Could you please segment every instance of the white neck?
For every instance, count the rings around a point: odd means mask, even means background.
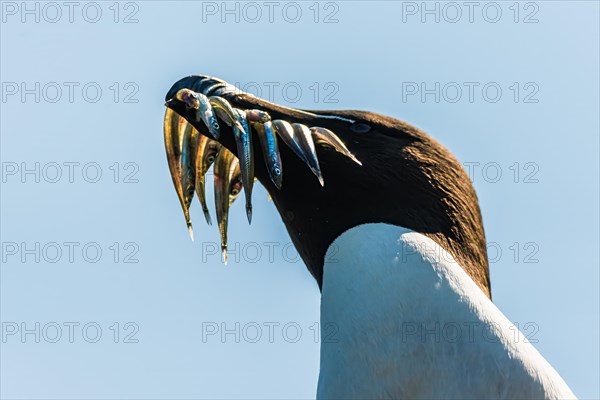
[[[321,366],[317,398],[575,398],[558,374],[483,293],[451,256],[428,237],[401,227],[384,224],[365,224],[346,231],[331,245],[325,258],[321,310],[322,343],[321,348]]]

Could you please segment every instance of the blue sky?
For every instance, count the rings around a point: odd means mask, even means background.
[[[214,75],[271,100],[294,107],[320,109],[364,109],[390,115],[418,126],[446,145],[471,171],[482,209],[490,254],[494,301],[509,319],[517,323],[581,398],[599,398],[598,292],[598,163],[599,55],[598,4],[594,2],[480,2],[472,9],[428,1],[425,11],[421,2],[278,2],[270,8],[263,3],[192,2],[143,1],[139,2],[80,2],[71,9],[62,3],[26,3],[30,13],[23,11],[21,2],[2,2],[1,49],[1,230],[2,254],[0,307],[2,324],[0,394],[4,398],[314,398],[318,373],[319,291],[291,245],[284,226],[262,187],[254,189],[254,223],[248,227],[240,201],[232,209],[230,229],[230,264],[220,264],[217,227],[206,227],[198,203],[191,210],[198,241],[190,242],[168,171],[162,140],[163,99],[171,84],[189,73]]]

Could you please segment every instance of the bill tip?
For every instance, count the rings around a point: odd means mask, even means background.
[[[188,227],[188,233],[190,237],[192,242],[194,241],[194,236],[193,229],[191,224],[189,224]]]

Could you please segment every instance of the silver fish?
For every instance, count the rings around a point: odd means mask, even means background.
[[[246,210],[248,221],[251,224],[252,216],[252,206],[251,199],[254,180],[254,168],[253,147],[252,138],[245,111],[237,109],[234,109],[236,119],[243,128],[242,130],[238,129],[234,125],[234,135],[237,147],[237,152],[242,175],[242,180],[246,201]]]
[[[194,128],[191,124],[187,123],[184,128],[181,152],[181,183],[184,203],[184,209],[189,216],[189,211],[195,190],[196,174],[197,152],[200,133]],[[192,241],[194,240],[191,219],[188,223],[188,228]]]
[[[301,160],[305,162],[317,177],[322,186],[324,182],[319,169],[317,160],[316,169],[314,162],[311,166],[312,162],[305,152],[299,135],[305,133],[297,128],[295,129],[291,124],[284,120],[274,120],[272,123],[275,130],[285,143]],[[308,148],[310,147],[307,140],[305,147]],[[308,151],[309,155],[311,152],[309,149]],[[297,126],[301,124],[293,124]]]
[[[208,97],[201,93],[196,93],[199,100],[199,104],[198,113],[197,119],[202,120],[207,127],[209,132],[213,137],[215,139],[219,139],[220,133],[220,128],[214,112],[209,100]]]
[[[221,147],[216,159],[214,170],[215,206],[221,239],[221,245],[223,262],[227,265],[227,239],[228,217],[229,207],[237,197],[241,190],[241,175],[239,161],[231,152],[224,147]]]
[[[244,112],[233,108],[227,101],[217,96],[210,96],[209,100],[214,109],[217,114],[228,126],[232,127],[240,161],[242,174],[242,178],[246,199],[246,212],[249,223],[252,217],[252,211],[251,198],[254,174],[254,166],[251,137],[248,124]]]
[[[189,213],[189,208],[186,208],[184,198],[182,186],[181,151],[183,137],[183,133],[186,129],[188,122],[168,107],[165,112],[164,123],[164,139],[167,158],[169,169],[176,192],[182,208],[190,236],[193,241],[193,233],[191,221]]]
[[[312,134],[318,143],[324,143],[331,146],[338,152],[348,157],[358,164],[362,166],[362,164],[348,149],[338,136],[330,130],[326,128],[318,127],[311,127],[310,130]]]
[[[289,148],[301,159],[305,161],[303,151],[296,139],[294,130],[291,124],[284,120],[273,120],[272,125],[275,131],[278,135]]]
[[[228,126],[232,127],[238,125],[236,117],[236,113],[230,103],[224,99],[217,96],[209,97],[209,102],[221,120],[223,120]],[[239,128],[243,129],[240,124]]]
[[[314,142],[309,128],[305,125],[293,122],[292,127],[294,130],[296,140],[302,150],[304,157],[304,159],[308,166],[318,179],[321,186],[325,186],[316,152]]]
[[[175,96],[176,99],[184,103],[185,103],[187,109],[194,109],[198,110],[200,107],[200,101],[198,97],[196,92],[186,88],[185,88],[178,91]]]
[[[263,152],[263,154],[269,175],[272,181],[278,189],[281,189],[283,172],[281,159],[278,146],[270,116],[267,112],[255,109],[246,110],[246,117],[251,126],[256,129]]]
[[[260,110],[254,109],[250,109],[252,110],[246,110],[246,116],[249,122],[257,122],[264,123],[271,120],[270,116],[267,112]]]
[[[209,132],[215,139],[218,139],[220,134],[219,129],[219,125],[214,113],[208,97],[201,93],[195,92],[189,89],[181,89],[176,94],[176,99],[185,103],[186,109],[192,109],[196,110],[195,119],[197,122],[202,121],[206,125]]]
[[[196,176],[195,189],[202,207],[205,218],[208,224],[212,226],[212,222],[206,201],[205,188],[205,176],[208,171],[215,160],[221,146],[219,142],[212,140],[204,135],[200,135],[197,152],[196,169]]]
[[[273,128],[272,121],[267,121],[263,123],[259,122],[254,122],[252,126],[255,128],[261,145],[264,158],[270,178],[271,180],[278,189],[281,189],[283,173],[282,164],[277,141]]]

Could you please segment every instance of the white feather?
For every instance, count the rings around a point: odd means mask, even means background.
[[[321,348],[321,366],[317,398],[387,398],[524,399],[537,398],[562,399],[575,397],[564,381],[539,353],[485,295],[450,255],[428,237],[401,227],[385,224],[365,224],[346,231],[330,246],[325,260],[321,310],[322,343]]]

